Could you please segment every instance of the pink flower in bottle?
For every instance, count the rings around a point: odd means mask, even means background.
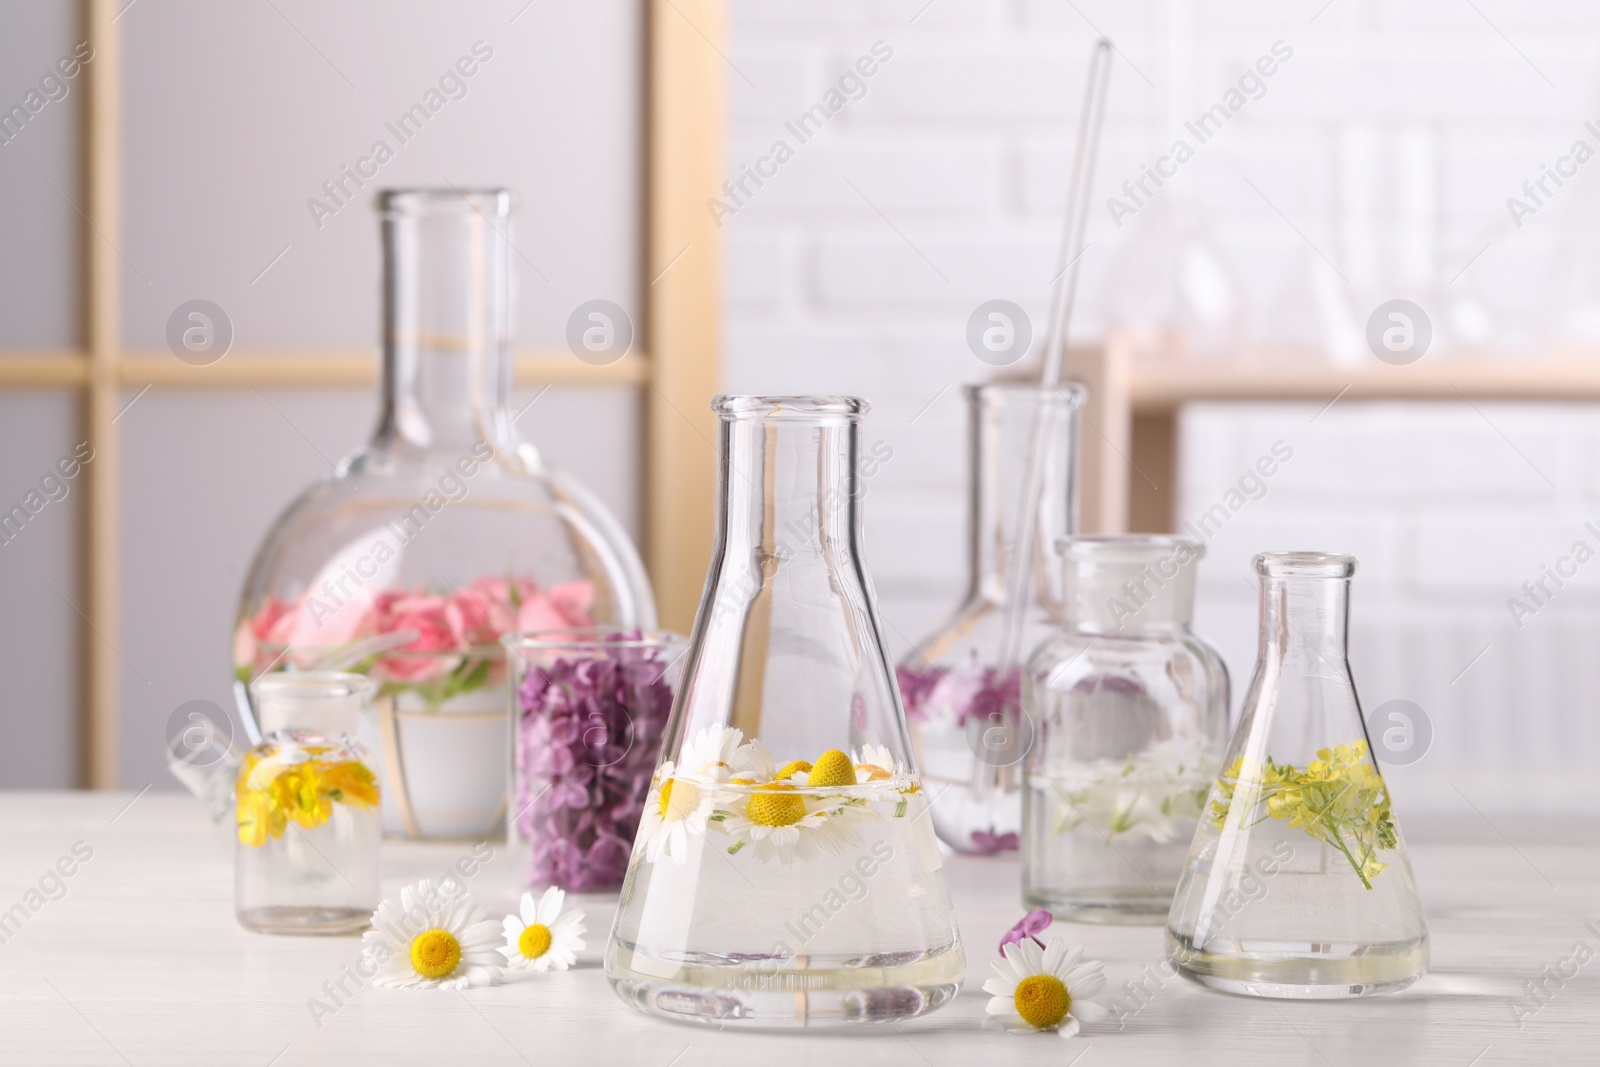
[[[524,599],[518,612],[516,625],[518,630],[529,631],[587,627],[593,625],[590,613],[593,604],[594,592],[592,583],[586,579],[558,584],[542,593],[534,593]]]
[[[445,597],[419,594],[397,594],[387,592],[379,595],[377,603],[377,632],[385,633],[408,629],[416,630],[419,636],[416,640],[384,656],[374,671],[389,680],[408,683],[420,683],[450,672],[460,665],[461,656],[441,654],[459,651],[463,635],[452,623],[449,610],[450,603]]]

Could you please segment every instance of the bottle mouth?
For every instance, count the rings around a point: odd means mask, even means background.
[[[966,385],[962,388],[967,397],[985,404],[1030,404],[1042,406],[1080,408],[1087,398],[1089,389],[1079,382],[1063,382],[1051,387],[1037,382],[1019,381],[996,381],[987,383]]]
[[[377,211],[384,217],[413,217],[423,215],[480,215],[492,218],[509,218],[515,204],[512,195],[506,188],[484,188],[417,188],[380,190],[376,199]]]
[[[1254,558],[1256,572],[1263,577],[1281,578],[1349,579],[1356,571],[1358,562],[1354,555],[1308,551],[1260,553]]]
[[[1067,560],[1113,564],[1154,563],[1173,556],[1182,556],[1182,564],[1203,558],[1206,552],[1205,544],[1192,539],[1169,535],[1126,534],[1116,535],[1069,536],[1056,540],[1055,550]]]
[[[857,420],[870,410],[870,403],[863,398],[839,395],[791,396],[718,394],[711,402],[712,410],[725,420],[762,419],[842,419]]]
[[[376,691],[376,683],[364,675],[349,672],[327,671],[287,671],[268,673],[255,680],[250,687],[257,700],[338,701],[355,698],[365,701]]]
[[[624,630],[602,627],[585,627],[512,632],[504,635],[500,643],[511,654],[567,650],[592,652],[599,651],[671,649],[683,643],[683,637],[669,631],[632,629]]]

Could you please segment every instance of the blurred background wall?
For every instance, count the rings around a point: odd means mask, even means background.
[[[1187,358],[1222,362],[1247,351],[1264,358],[1374,362],[1362,336],[1370,310],[1389,298],[1415,299],[1433,319],[1432,361],[1470,354],[1521,361],[1560,352],[1595,353],[1600,166],[1582,168],[1536,206],[1521,187],[1584,141],[1599,151],[1600,11],[1584,4],[1305,2],[847,0],[800,5],[734,2],[729,170],[736,177],[786,138],[797,151],[723,223],[728,257],[726,379],[733,390],[858,391],[876,403],[866,434],[890,442],[895,456],[870,483],[868,551],[898,654],[954,604],[964,583],[964,411],[957,386],[994,373],[967,349],[964,325],[978,303],[1000,297],[1019,303],[1043,332],[1090,42],[1103,31],[1117,46],[1073,338],[1087,345],[1130,329],[1155,344],[1183,332]],[[1571,786],[1600,756],[1600,679],[1591,650],[1600,636],[1600,563],[1590,565],[1518,629],[1505,602],[1566,553],[1600,511],[1600,423],[1591,405],[1338,404],[1189,404],[1179,417],[1178,519],[1198,518],[1278,439],[1295,457],[1210,542],[1196,627],[1224,651],[1239,701],[1255,660],[1256,596],[1248,560],[1261,549],[1318,548],[1357,553],[1351,657],[1366,706],[1407,699],[1427,713],[1435,736],[1420,762],[1391,771],[1405,805],[1457,811],[1594,808],[1600,800]],[[790,126],[879,41],[894,52],[821,130],[801,145]],[[1173,178],[1126,192],[1182,138],[1195,150]],[[1267,56],[1274,73],[1246,80],[1236,112],[1188,130]],[[1537,207],[1515,224],[1507,198]]]
[[[1433,360],[1474,353],[1523,360],[1600,342],[1595,249],[1600,163],[1531,198],[1523,189],[1583,141],[1600,150],[1600,9],[1578,3],[1163,0],[812,0],[731,0],[727,73],[729,198],[717,206],[725,252],[725,389],[862,393],[875,403],[864,434],[894,449],[869,485],[868,548],[896,656],[952,606],[965,579],[962,385],[995,374],[966,348],[966,320],[979,302],[1004,297],[1045,318],[1089,42],[1103,31],[1118,47],[1073,340],[1091,345],[1115,330],[1188,358],[1372,359],[1361,339],[1369,309],[1396,296],[1419,301],[1434,321]],[[366,197],[315,227],[304,203],[480,38],[495,50],[468,90],[382,170],[381,184],[507,184],[523,201],[517,234],[521,344],[559,348],[567,311],[585,299],[640,300],[641,11],[638,3],[574,0],[232,5],[143,0],[125,12],[124,343],[159,348],[168,311],[194,296],[222,303],[250,347],[374,344],[377,330],[377,227]],[[1600,513],[1600,450],[1594,409],[1581,405],[1341,403],[1188,405],[1181,416],[1177,516],[1198,516],[1278,439],[1295,457],[1211,542],[1197,627],[1225,652],[1239,697],[1254,660],[1253,551],[1311,546],[1359,554],[1352,655],[1368,707],[1403,698],[1424,708],[1435,734],[1426,757],[1393,773],[1406,803],[1441,810],[1600,807],[1567,783],[1599,756],[1600,562],[1584,569],[1518,629],[1506,601],[1566,552]],[[125,411],[123,784],[170,787],[159,753],[166,715],[194,697],[228,706],[228,637],[242,571],[268,522],[298,489],[366,436],[375,406],[370,391],[155,390]],[[68,495],[0,550],[0,786],[63,785],[76,776],[78,495]],[[72,91],[0,148],[0,348],[80,345],[78,106]],[[556,461],[573,469],[639,531],[639,404],[628,390],[557,388],[520,425]],[[0,394],[0,500],[12,502],[79,439],[72,396],[36,391]],[[18,98],[82,37],[71,5],[0,0],[0,102]],[[1181,138],[1195,150],[1162,185],[1127,193]],[[1187,129],[1233,91],[1243,101],[1201,138]]]

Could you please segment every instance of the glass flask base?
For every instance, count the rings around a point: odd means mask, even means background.
[[[369,927],[372,909],[302,906],[280,906],[243,909],[236,913],[241,925],[255,932],[282,935],[331,936],[360,933]]]
[[[1230,942],[1226,954],[1200,948],[1168,928],[1166,938],[1167,954],[1184,977],[1214,990],[1241,995],[1285,999],[1343,999],[1394,993],[1413,985],[1426,971],[1429,955],[1427,937],[1391,942],[1322,943],[1254,940]]]
[[[901,1021],[925,1014],[948,1003],[956,996],[965,973],[965,957],[958,943],[933,952],[850,958],[814,955],[770,960],[705,956],[687,960],[649,955],[620,941],[612,945],[614,956],[607,967],[613,989],[626,1001],[649,1014],[678,1021],[753,1030],[843,1026],[864,1023]]]
[[[1105,925],[1161,926],[1166,922],[1171,909],[1172,893],[1116,891],[1095,893],[1068,893],[1056,894],[1029,892],[1023,898],[1029,909],[1042,908],[1049,910],[1057,921]]]

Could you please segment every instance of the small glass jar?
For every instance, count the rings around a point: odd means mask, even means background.
[[[1205,548],[1198,542],[1165,536],[1068,537],[1057,544],[1064,561],[1065,625],[1034,652],[1025,670],[1023,703],[1037,733],[1025,765],[1023,864],[1023,893],[1028,906],[1048,908],[1059,918],[1088,922],[1158,924],[1166,917],[1227,735],[1228,677],[1220,655],[1191,632],[1196,568]]]
[[[508,842],[530,888],[556,887],[577,892],[608,892],[621,888],[671,708],[686,640],[661,631],[612,631],[591,628],[538,631],[504,637],[512,678],[512,817],[508,821]]]
[[[376,684],[359,674],[332,672],[268,673],[251,686],[263,740],[245,755],[237,779],[236,913],[242,926],[259,932],[286,934],[343,934],[361,931],[380,902],[379,849],[382,834],[379,787],[370,752],[355,739],[363,706],[371,700]]]

